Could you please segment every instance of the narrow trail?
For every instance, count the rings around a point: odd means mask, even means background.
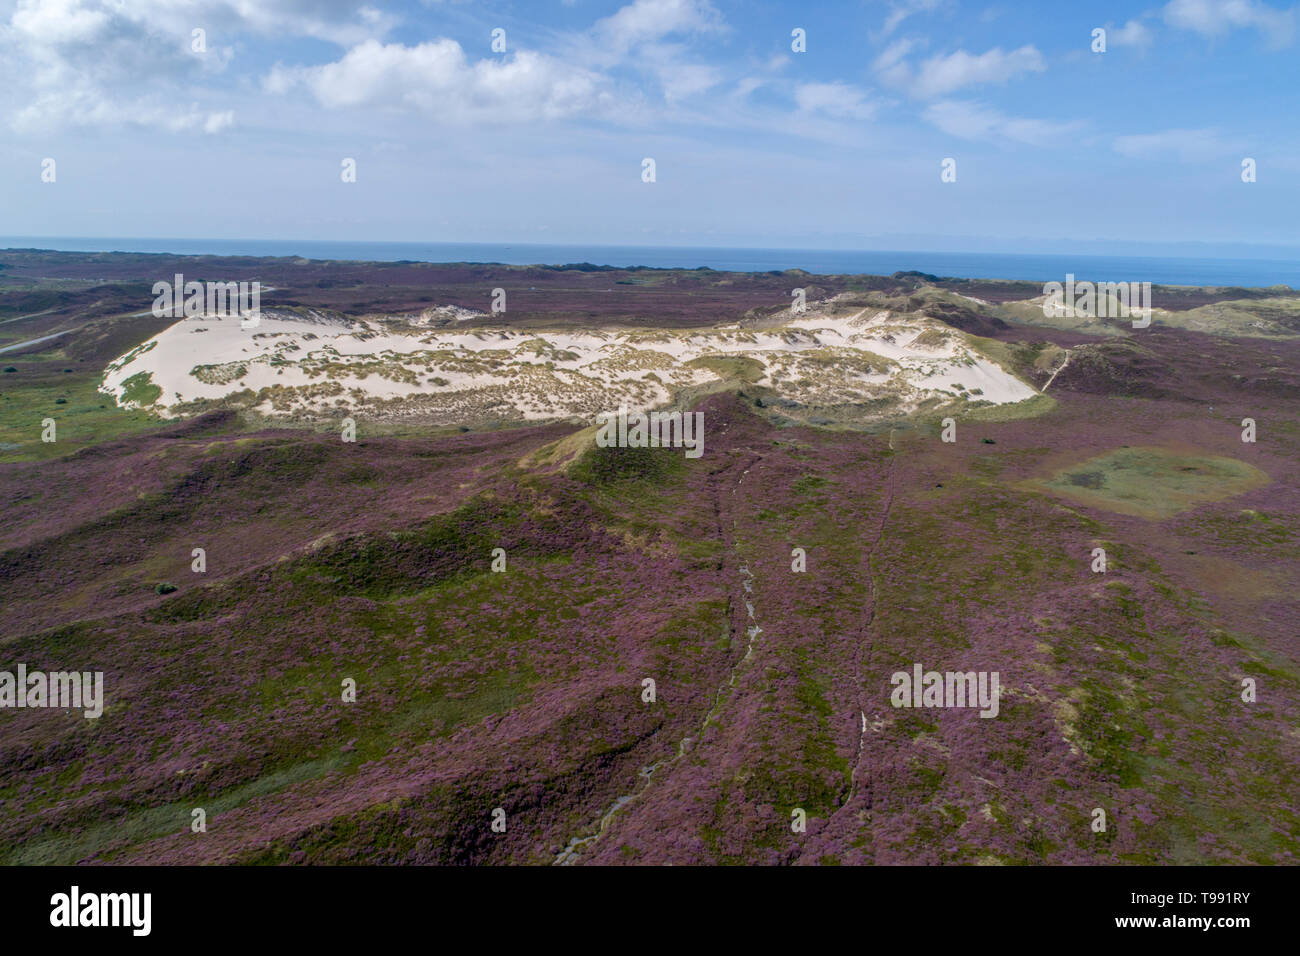
[[[1068,348],[1065,353],[1065,358],[1061,365],[1051,375],[1041,390],[1041,392],[1045,393],[1047,389],[1052,383],[1057,376],[1068,364],[1071,356]]]
[[[854,663],[853,677],[857,698],[859,717],[859,736],[855,755],[851,764],[848,793],[839,807],[830,814],[819,832],[825,833],[833,821],[853,804],[859,793],[859,781],[869,727],[865,704],[866,691],[863,681],[863,664],[873,648],[872,633],[878,601],[872,571],[873,559],[882,539],[890,516],[895,495],[895,478],[894,455],[890,454],[888,462],[882,508],[874,537],[864,552],[862,562],[865,567],[868,595],[868,604],[863,617]],[[816,845],[804,839],[782,861],[786,865],[797,863],[806,851]],[[865,789],[870,791],[870,779],[865,780]]]
[[[641,781],[634,793],[619,796],[602,815],[595,831],[583,836],[574,836],[553,861],[552,865],[569,866],[579,861],[582,852],[590,850],[604,834],[619,812],[642,796],[650,784],[655,773],[662,767],[670,767],[688,753],[707,730],[736,682],[740,669],[752,659],[757,639],[763,629],[758,625],[753,600],[753,573],[742,563],[738,566],[747,616],[747,642],[745,654],[729,671],[727,679],[715,692],[713,703],[705,715],[698,729],[680,740],[676,752],[672,757],[641,768],[637,773]],[[714,513],[720,537],[724,531],[716,484],[711,482],[714,501]],[[753,466],[763,459],[758,454],[743,470],[731,492],[733,494]],[[734,537],[735,521],[733,517],[731,551],[738,551]]]
[[[605,832],[615,817],[623,808],[641,795],[660,763],[641,767],[637,774],[643,782],[634,793],[619,796],[600,818],[597,828],[594,832],[585,836],[571,838],[568,844],[554,859],[552,865],[569,866],[577,862],[580,856],[580,852],[592,846]]]
[[[0,320],[0,324],[6,324],[44,315],[54,312],[59,307],[53,306],[49,308],[35,313],[12,317],[8,319]]]
[[[0,353],[4,353],[58,338],[73,331],[72,329],[67,329],[37,338],[0,347]]]
[[[873,648],[872,631],[878,603],[873,574],[873,559],[882,539],[892,508],[895,492],[894,456],[890,455],[886,477],[884,503],[874,537],[865,553],[864,560],[868,594],[868,606],[861,629],[862,638],[859,644],[855,661],[854,678],[859,704],[860,727],[857,751],[851,767],[849,792],[840,807],[828,818],[828,822],[848,807],[857,796],[859,772],[865,750],[868,725],[865,709],[866,692],[863,682],[863,663]]]

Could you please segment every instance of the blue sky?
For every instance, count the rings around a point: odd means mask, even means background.
[[[1173,251],[1192,241],[1210,252],[1251,243],[1300,246],[1299,16],[1295,7],[1257,0],[1179,0],[1154,4],[900,0],[816,4],[712,0],[348,3],[320,0],[23,0],[0,3],[0,235],[344,239],[998,250]],[[956,159],[956,182],[940,182],[944,158]],[[356,183],[340,179],[344,158],[357,160]],[[1094,28],[1107,29],[1106,53],[1092,51]],[[1256,161],[1257,182],[1242,183],[1241,162]],[[645,157],[656,160],[656,182],[641,181]],[[806,52],[791,50],[795,28],[806,31]],[[40,181],[46,158],[55,160],[55,183]],[[490,49],[497,28],[505,30],[505,53]],[[204,29],[205,50],[193,51],[193,30]]]

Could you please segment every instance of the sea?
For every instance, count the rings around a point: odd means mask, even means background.
[[[720,271],[761,272],[800,269],[810,273],[888,275],[900,271],[917,271],[942,277],[1063,281],[1068,273],[1087,281],[1143,281],[1168,285],[1266,287],[1283,285],[1300,290],[1300,260],[951,252],[892,250],[834,250],[673,246],[574,245],[564,244],[338,241],[325,240],[151,239],[0,236],[0,248],[31,248],[64,251],[162,253],[180,255],[290,256],[324,260],[451,262],[563,265],[585,263],[611,267],[708,268]]]

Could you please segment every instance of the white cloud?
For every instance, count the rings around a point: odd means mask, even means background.
[[[723,75],[716,65],[716,57],[712,56],[705,62],[693,61],[686,41],[725,32],[727,27],[721,14],[706,0],[636,0],[597,22],[588,30],[569,37],[563,59],[597,69],[628,68],[654,78],[669,104],[705,92],[722,82]]]
[[[29,104],[15,113],[11,121],[18,131],[44,130],[56,125],[91,126],[112,126],[131,125],[165,130],[175,133],[197,132],[216,134],[230,127],[235,123],[235,111],[204,111],[194,104],[182,110],[153,98],[138,98],[128,101],[107,99],[94,90],[72,88],[56,92],[48,91],[40,94]]]
[[[281,38],[303,36],[351,45],[388,31],[396,21],[391,15],[340,0],[129,0],[17,0],[7,24],[0,22],[0,109],[17,131],[45,131],[64,126],[131,124],[176,131],[219,132],[234,123],[232,109],[204,110],[193,104],[195,83],[223,71],[234,57],[237,38],[250,33]],[[205,29],[209,48],[202,56],[191,53],[192,30]]]
[[[1006,53],[997,47],[979,55],[972,55],[961,49],[947,56],[939,55],[927,59],[920,64],[915,86],[916,94],[925,98],[946,94],[967,86],[989,84],[1001,84],[1022,73],[1044,71],[1046,66],[1042,56],[1034,46],[1027,45]]]
[[[941,100],[929,105],[923,113],[923,119],[947,134],[966,139],[985,141],[1005,140],[1037,146],[1072,145],[1084,124],[1080,121],[1056,121],[1008,116],[994,109],[973,101]]]
[[[873,64],[882,81],[892,86],[903,87],[912,81],[912,68],[905,58],[920,46],[919,41],[908,39],[900,39],[891,43],[876,59]]]
[[[268,93],[283,93],[299,85],[309,90],[322,105],[333,108],[372,107],[415,110],[451,122],[515,122],[560,117],[591,110],[611,100],[599,75],[532,51],[521,51],[506,59],[496,58],[469,62],[457,41],[444,38],[412,46],[370,40],[349,50],[339,61],[310,67],[275,67],[263,82]]]
[[[1045,71],[1046,63],[1036,47],[1029,45],[1010,51],[994,48],[978,56],[961,49],[946,55],[940,54],[925,59],[915,69],[906,58],[916,46],[912,40],[899,40],[889,47],[875,60],[875,66],[883,81],[906,89],[914,96],[925,99],[946,95],[968,86],[1002,84],[1023,73]]]
[[[206,111],[192,103],[193,93],[185,89],[186,78],[221,68],[230,56],[228,49],[214,48],[207,58],[188,56],[190,25],[183,34],[169,33],[156,23],[137,21],[142,4],[122,5],[76,0],[19,0],[7,24],[0,24],[0,109],[16,131],[45,133],[66,126],[140,125],[175,131],[219,131],[233,124],[233,110]]]
[[[944,0],[901,0],[890,5],[891,9],[882,27],[882,36],[888,36],[907,18],[917,13],[934,11]]]
[[[21,0],[11,19],[11,26],[28,41],[40,44],[60,44],[90,41],[103,32],[111,17],[105,10],[83,6],[80,0]]]
[[[472,62],[453,40],[436,39],[410,45],[385,41],[398,18],[374,5],[335,0],[15,0],[8,23],[0,0],[0,112],[16,129],[45,129],[61,125],[135,123],[217,132],[231,125],[233,113],[228,102],[191,122],[189,104],[202,97],[199,84],[226,70],[249,36],[317,38],[338,45],[342,52],[325,63],[276,65],[263,80],[263,90],[276,92],[305,87],[321,105],[410,109],[455,121],[517,121],[568,116],[610,106],[615,88],[625,88],[623,117],[642,103],[635,83],[655,83],[668,106],[714,89],[728,78],[715,59],[691,57],[685,41],[726,31],[726,24],[709,0],[634,0],[580,33],[557,34],[553,55],[513,48],[511,55]],[[190,53],[191,30],[204,28],[210,49],[203,56]],[[248,84],[226,83],[226,95],[249,96]],[[614,69],[641,75],[615,83]]]
[[[1164,9],[1164,19],[1171,26],[1194,31],[1210,37],[1216,37],[1240,28],[1252,28],[1265,35],[1272,45],[1284,45],[1290,43],[1294,36],[1297,16],[1295,7],[1283,10],[1274,8],[1256,0],[1172,0]]]
[[[677,63],[656,72],[666,100],[671,103],[693,96],[711,89],[722,81],[722,71],[710,65],[685,63]]]
[[[733,98],[744,99],[757,90],[773,83],[776,75],[789,68],[793,64],[790,56],[784,53],[778,53],[769,57],[756,67],[761,71],[760,75],[750,74],[742,76],[736,81],[731,94]]]
[[[1152,32],[1139,20],[1129,20],[1123,27],[1107,29],[1107,40],[1108,46],[1115,46],[1146,47],[1152,42]]]
[[[130,0],[113,6],[117,13],[150,30],[187,37],[193,27],[202,27],[214,35],[242,32],[274,37],[310,37],[346,47],[386,35],[398,22],[398,18],[371,5],[358,6],[349,0],[160,0]]]
[[[878,105],[867,100],[865,92],[854,86],[838,82],[828,83],[805,83],[796,87],[795,98],[798,108],[805,113],[821,113],[832,118],[864,120],[872,118]]]
[[[204,132],[210,134],[215,134],[233,125],[234,121],[234,111],[217,112],[209,113],[205,119],[203,125]]]
[[[129,24],[146,34],[188,40],[192,28],[201,27],[213,34],[244,32],[274,36],[303,36],[326,40],[344,47],[387,33],[398,19],[372,6],[359,7],[347,0],[159,0],[19,0],[11,24],[28,37],[42,43],[58,44],[86,41]]]
[[[1118,136],[1112,145],[1116,152],[1132,158],[1160,159],[1175,158],[1188,162],[1205,161],[1239,156],[1241,149],[1240,145],[1223,140],[1216,129],[1207,128],[1203,129],[1172,129],[1151,133]]]
[[[598,21],[591,30],[592,41],[597,45],[598,51],[607,62],[616,60],[642,44],[653,43],[673,34],[718,33],[725,28],[721,14],[706,0],[635,0],[610,16]]]

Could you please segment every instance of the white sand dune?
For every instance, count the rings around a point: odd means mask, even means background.
[[[826,406],[857,404],[892,395],[902,411],[936,395],[1002,403],[1022,401],[1037,392],[976,351],[965,335],[931,319],[862,311],[848,317],[810,311],[774,328],[754,329],[735,325],[693,330],[527,330],[508,328],[429,328],[422,316],[408,324],[267,312],[256,329],[242,328],[237,317],[199,317],[181,320],[109,365],[101,389],[122,402],[128,383],[153,382],[162,392],[152,407],[167,417],[198,409],[192,402],[221,399],[244,392],[252,405],[267,415],[322,415],[338,409],[365,410],[391,418],[413,415],[450,424],[489,418],[504,420],[586,417],[623,404],[636,410],[668,403],[676,390],[717,380],[730,370],[712,359],[745,359],[755,382],[798,404]]]

